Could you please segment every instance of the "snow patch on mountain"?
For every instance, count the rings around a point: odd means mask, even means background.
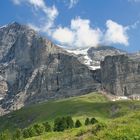
[[[89,69],[93,70],[100,69],[100,62],[103,61],[106,56],[110,55],[110,56],[122,54],[123,54],[127,53],[123,51],[115,48],[114,47],[106,46],[100,46],[102,47],[94,48],[96,47],[86,48],[70,49],[66,49],[66,51],[77,56],[80,62],[88,66],[89,68]]]

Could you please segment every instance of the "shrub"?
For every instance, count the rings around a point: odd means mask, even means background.
[[[92,133],[95,134],[99,131],[104,130],[102,129],[106,128],[106,125],[103,123],[97,123],[92,129]]]
[[[89,118],[86,118],[85,123],[85,125],[89,125],[90,123],[90,122]]]
[[[23,137],[26,138],[27,138],[40,135],[44,133],[45,132],[45,128],[43,124],[34,124],[34,125],[28,128],[25,128],[23,131]]]
[[[21,129],[17,129],[14,134],[13,137],[14,140],[21,140],[23,138],[23,134]]]
[[[0,140],[12,140],[12,136],[10,132],[8,131],[10,130],[7,130],[3,131],[0,135]]]
[[[36,134],[39,135],[43,134],[45,132],[45,128],[43,124],[37,124],[33,125],[33,130],[35,130]]]
[[[38,135],[35,128],[32,126],[28,128],[29,137],[37,136]]]
[[[23,131],[23,137],[25,138],[29,138],[30,136],[30,134],[28,128],[25,128]]]
[[[27,138],[39,135],[35,127],[34,126],[30,126],[32,127],[26,128],[23,130],[23,137],[26,138]]]
[[[57,118],[56,120],[55,118],[54,125],[54,131],[63,131],[68,128],[67,127],[66,119],[64,118]]]
[[[75,125],[76,128],[78,128],[82,126],[81,122],[78,120],[76,120]]]
[[[45,128],[45,131],[48,132],[52,131],[51,130],[51,125],[47,122],[43,123],[43,124]]]
[[[66,117],[67,128],[73,128],[74,126],[74,122],[71,116],[67,116],[69,117]]]
[[[91,118],[90,123],[93,124],[97,123],[98,122],[95,118]]]

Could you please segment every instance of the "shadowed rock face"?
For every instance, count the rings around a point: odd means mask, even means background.
[[[124,56],[126,55],[114,56],[107,56],[103,62],[101,64],[101,70],[102,84],[102,88],[106,91],[111,93],[115,95],[128,96],[133,94],[134,95],[140,94],[140,56],[135,54],[134,55],[130,55]]]
[[[0,86],[4,87],[0,91],[0,96],[4,98],[1,102],[1,106],[5,111],[14,110],[18,109],[25,105],[51,99],[62,98],[70,96],[78,95],[86,93],[97,90],[100,86],[100,82],[97,82],[96,77],[94,71],[90,71],[87,66],[84,65],[79,62],[76,57],[62,49],[56,46],[49,41],[37,35],[35,31],[26,26],[14,23],[6,27],[0,28]]]

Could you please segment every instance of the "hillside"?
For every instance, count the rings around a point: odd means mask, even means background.
[[[86,95],[64,99],[54,101],[50,101],[45,103],[41,103],[27,107],[25,107],[21,109],[8,114],[4,116],[0,117],[0,130],[5,129],[9,129],[13,130],[13,128],[19,127],[23,128],[26,127],[31,124],[38,122],[42,122],[47,120],[47,121],[51,122],[56,118],[60,116],[66,116],[70,115],[74,117],[75,119],[78,118],[84,119],[88,116],[90,117],[95,116],[101,119],[107,119],[111,116],[109,108],[110,104],[106,98],[100,94],[95,93],[91,93]]]
[[[79,119],[83,124],[86,117],[96,117],[99,121],[107,124],[107,128],[105,132],[104,130],[100,135],[105,135],[105,133],[110,133],[107,135],[114,135],[116,131],[116,129],[121,130],[121,134],[123,134],[122,128],[123,129],[127,129],[128,132],[130,128],[130,124],[133,128],[134,125],[134,131],[137,130],[138,125],[139,121],[140,109],[140,102],[138,101],[118,101],[114,102],[110,101],[105,97],[101,94],[97,93],[89,93],[91,94],[84,95],[82,96],[59,100],[46,102],[47,103],[42,103],[23,108],[17,111],[11,113],[7,115],[0,117],[0,129],[1,131],[7,129],[11,131],[15,130],[15,128],[24,128],[29,126],[35,123],[41,123],[47,121],[51,123],[53,126],[53,122],[55,118],[62,116],[68,116],[68,115],[72,116],[74,120]],[[68,137],[68,135],[74,136],[82,131],[86,131],[87,133],[87,130],[91,131],[93,126],[84,127],[84,126],[78,129],[73,128],[75,129],[65,131],[63,134],[56,132],[52,132],[48,134],[44,134],[43,136],[38,136],[43,140],[48,138],[46,137],[50,137],[50,139],[55,140],[53,139],[57,136],[63,140],[63,137]],[[110,128],[111,130],[113,126],[114,128],[113,133],[111,133]]]

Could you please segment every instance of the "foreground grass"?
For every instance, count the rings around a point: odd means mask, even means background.
[[[63,132],[53,132],[47,133],[41,136],[34,137],[26,139],[27,140],[69,140],[78,139],[79,137],[83,138],[87,138],[88,136],[86,135],[90,135],[92,136],[91,134],[92,126],[86,126],[84,127],[78,128],[74,128],[70,130],[67,130]]]

